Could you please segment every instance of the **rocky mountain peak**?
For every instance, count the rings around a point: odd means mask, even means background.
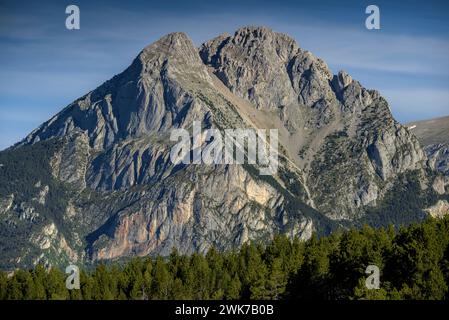
[[[338,79],[339,89],[342,90],[351,84],[353,80],[352,79],[352,78],[346,71],[342,70],[338,72]]]
[[[193,99],[192,93],[195,88],[209,85],[212,81],[206,67],[201,60],[197,49],[191,40],[185,33],[177,32],[167,35],[150,45],[144,48],[130,66],[126,70],[107,81],[91,92],[70,104],[65,109],[32,133],[18,145],[33,143],[56,136],[64,136],[77,131],[86,131],[89,138],[90,147],[96,150],[105,150],[119,141],[133,137],[137,137],[151,133],[164,132],[183,121],[182,117],[177,116],[182,112],[185,117],[188,107],[192,105]]]
[[[175,32],[167,35],[143,49],[136,60],[141,64],[141,72],[140,76],[144,85],[157,79],[162,76],[162,79],[179,82],[183,82],[185,88],[195,80],[200,81],[212,82],[195,46],[191,39],[185,33],[179,32]]]
[[[160,59],[180,59],[184,61],[184,62],[195,63],[195,64],[201,61],[198,56],[197,50],[191,39],[183,32],[175,32],[166,35],[161,38],[157,41],[149,45],[143,49],[139,56],[140,59],[144,62],[155,59],[156,57]]]
[[[262,27],[244,27],[236,31],[233,36],[222,35],[203,44],[200,49],[200,55],[204,63],[214,68],[214,72],[219,78],[233,93],[254,103],[258,108],[265,109],[275,108],[292,103],[296,95],[292,86],[289,71],[293,60],[301,51],[293,39],[283,34],[275,32],[268,28]]]
[[[316,57],[309,51],[301,49],[293,38],[265,27],[243,27],[235,32],[232,36],[222,35],[203,44],[200,50],[200,55],[204,63],[213,68],[216,75],[233,93],[252,102],[259,109],[277,110],[279,108],[295,109],[294,113],[300,113],[301,105],[312,107],[318,103],[320,109],[326,108],[327,102],[335,96],[331,82],[334,76],[324,61]]]
[[[225,250],[237,247],[249,240],[264,240],[281,233],[306,239],[314,232],[329,233],[335,228],[360,224],[377,207],[392,208],[389,198],[404,196],[395,190],[410,190],[421,198],[413,203],[418,214],[432,188],[433,178],[427,174],[426,158],[415,137],[393,119],[386,102],[378,92],[366,89],[343,70],[334,76],[324,61],[298,46],[291,37],[264,27],[243,27],[231,35],[223,34],[205,43],[198,50],[187,35],[180,32],[168,34],[142,50],[129,68],[73,102],[30,134],[25,140],[0,155],[2,182],[7,184],[0,196],[0,219],[17,231],[24,242],[39,238],[52,224],[56,240],[40,248],[45,253],[31,251],[23,256],[14,251],[11,256],[29,264],[44,257],[51,259],[66,240],[77,239],[67,254],[73,258],[72,249],[84,260],[115,259],[134,255],[169,254],[173,246],[183,253],[203,252],[212,246]],[[278,129],[279,133],[280,169],[268,179],[259,177],[255,165],[174,165],[169,158],[173,144],[168,137],[174,128],[190,129],[194,120],[218,128]],[[403,218],[402,202],[398,200],[399,221],[413,221],[417,216]],[[39,159],[31,171],[22,166],[34,158]],[[12,173],[27,183],[9,182]],[[22,192],[19,185],[40,185]],[[440,194],[446,192],[440,178],[437,188]],[[46,194],[45,206],[39,206],[41,194]],[[395,222],[394,217],[372,223]],[[33,229],[27,227],[31,217],[36,225]],[[414,184],[413,176],[421,181],[418,187]],[[53,212],[64,213],[56,220]],[[202,141],[202,147],[208,147],[208,141]],[[7,260],[7,265],[14,265],[14,260]]]
[[[287,35],[281,33],[275,32],[272,29],[264,27],[247,26],[249,27],[242,27],[236,31],[232,39],[233,43],[249,50],[275,50],[280,57],[281,58],[286,59],[293,54],[295,54],[299,48],[295,40]]]

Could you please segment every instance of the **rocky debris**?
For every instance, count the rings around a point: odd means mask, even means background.
[[[38,196],[33,198],[32,200],[37,201],[39,204],[44,205],[45,205],[47,195],[49,191],[49,186],[46,185],[39,190]],[[41,185],[40,180],[35,186],[39,189]]]
[[[211,80],[206,68],[199,57],[197,50],[189,38],[184,33],[172,33],[145,48],[125,71],[109,80],[93,91],[69,105],[62,111],[30,134],[26,139],[19,143],[16,147],[36,142],[53,137],[66,137],[75,136],[68,139],[84,139],[80,133],[87,135],[90,147],[95,151],[105,150],[124,138],[132,138],[139,137],[152,133],[166,131],[174,126],[190,125],[192,120],[187,110],[201,108],[196,106],[190,90],[192,86],[201,87],[201,83],[209,83]],[[195,116],[194,112],[190,112],[191,116]]]
[[[164,176],[168,176],[173,168],[170,159],[170,150],[167,145],[157,143],[154,139],[148,137],[137,140],[129,140],[113,146],[103,153],[98,155],[93,159],[92,164],[88,169],[86,177],[87,182],[90,187],[97,190],[116,190],[120,189],[124,190],[136,184],[148,184],[159,180]]]
[[[75,130],[64,137],[63,146],[58,152],[54,154],[50,162],[50,166],[52,170],[52,175],[59,180],[74,185],[72,186],[81,191],[86,187],[85,175],[89,161],[90,150],[87,133]]]
[[[332,74],[323,60],[313,56],[310,52],[301,50],[293,39],[286,35],[274,32],[267,28],[247,27],[237,30],[233,36],[222,35],[202,45],[200,49],[200,55],[205,63],[212,68],[217,76],[234,94],[248,100],[260,109],[277,110],[281,109],[283,113],[296,114],[299,119],[307,117],[304,113],[311,111],[301,106],[315,107],[317,113],[322,117],[331,118],[333,111],[328,101],[333,95],[329,82],[332,78]],[[305,124],[301,121],[292,129],[298,129]],[[318,123],[325,122],[317,119]]]
[[[412,133],[418,138],[428,158],[428,166],[433,169],[449,177],[449,116],[440,118],[410,123],[406,125]],[[438,183],[441,193],[441,182]]]
[[[19,203],[21,204],[15,206],[14,211],[18,213],[19,220],[29,221],[30,222],[34,222],[39,216],[39,214],[34,207],[24,202]]]
[[[33,238],[32,241],[38,245],[42,250],[49,249],[52,243],[56,238],[58,232],[55,224],[53,223],[43,227],[41,231],[34,240]]]
[[[405,171],[421,168],[426,158],[416,139],[394,120],[387,104],[377,91],[367,90],[343,70],[334,76],[325,63],[307,51],[300,49],[294,40],[289,37],[266,28],[245,27],[236,31],[234,35],[222,35],[204,44],[200,49],[200,55],[203,60],[233,93],[252,102],[258,109],[279,110],[280,121],[292,135],[291,142],[282,141],[291,155],[302,155],[294,160],[301,167],[309,169],[308,173],[316,182],[311,187],[312,193],[319,196],[312,202],[319,203],[317,209],[334,218],[350,218],[359,207],[374,203],[383,192],[380,186],[373,181],[374,173],[386,181]],[[339,138],[342,142],[338,151],[347,156],[337,159],[324,153],[330,149],[325,140],[343,132],[346,139]],[[339,188],[340,192],[328,192],[328,184],[333,182],[322,178],[324,166],[328,169],[325,174],[339,179],[346,188]],[[351,152],[358,143],[357,153]],[[366,168],[360,168],[360,163],[366,164]],[[332,166],[326,158],[332,158]],[[348,174],[352,166],[352,173]]]
[[[437,176],[434,181],[432,185],[433,188],[437,194],[442,195],[446,193],[446,186],[449,186],[449,176]]]
[[[38,246],[43,252],[34,263],[35,264],[40,261],[44,261],[48,264],[49,260],[48,254],[50,249],[54,250],[57,254],[61,255],[64,254],[68,256],[70,262],[74,263],[78,261],[78,253],[69,246],[65,238],[59,231],[54,222],[44,226],[41,231],[35,234],[31,238],[31,242]]]
[[[274,209],[282,201],[280,195],[271,187],[265,183],[254,181],[241,166],[220,166],[213,168],[195,170],[187,169],[187,176],[173,184],[169,181],[159,194],[145,194],[142,199],[123,211],[114,220],[111,233],[101,235],[94,243],[94,259],[110,259],[133,253],[138,255],[155,254],[168,255],[174,245],[181,251],[189,253],[196,251],[205,252],[214,245],[220,248],[238,246],[250,239],[257,239],[263,234],[271,234],[275,228],[279,228],[267,214],[276,214]],[[97,246],[106,241],[107,244],[105,247]],[[199,243],[193,239],[202,239]],[[226,191],[222,190],[225,185]]]
[[[64,218],[67,220],[69,220],[73,218],[77,215],[77,210],[75,206],[72,202],[69,202],[67,206],[65,211]]]
[[[288,235],[293,238],[296,237],[301,240],[307,240],[311,238],[313,234],[313,233],[317,231],[312,220],[310,219],[305,219],[301,221],[295,221],[295,226],[291,229],[291,233]]]
[[[89,159],[90,151],[88,136],[85,132],[74,132],[67,137],[63,148],[60,153],[59,167],[52,169],[57,170],[57,178],[62,181],[72,184],[77,189],[81,191],[86,187],[85,176],[87,169]]]

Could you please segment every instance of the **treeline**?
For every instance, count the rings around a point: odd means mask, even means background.
[[[67,290],[65,284],[66,275],[56,267],[48,270],[39,265],[32,271],[18,270],[11,276],[0,272],[0,299],[448,299],[449,273],[449,217],[440,220],[430,219],[420,224],[414,224],[396,231],[392,228],[386,229],[374,229],[366,226],[361,229],[335,233],[328,237],[317,238],[313,236],[309,241],[290,240],[282,236],[276,237],[269,245],[245,244],[239,251],[220,253],[212,249],[205,255],[195,254],[188,256],[181,255],[174,251],[168,258],[135,258],[123,265],[99,265],[90,272],[80,271],[81,290]],[[365,269],[369,265],[377,265],[381,271],[379,289],[367,289]]]

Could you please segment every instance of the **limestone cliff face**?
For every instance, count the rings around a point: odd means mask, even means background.
[[[3,266],[28,265],[42,261],[50,263],[76,262],[81,263],[122,258],[135,255],[168,254],[174,246],[182,253],[205,252],[212,246],[225,251],[251,240],[265,241],[280,233],[307,240],[314,233],[327,234],[335,228],[356,225],[370,210],[383,202],[394,186],[408,183],[407,174],[418,172],[422,182],[417,194],[435,190],[441,195],[441,183],[427,177],[429,168],[426,156],[417,140],[408,130],[393,119],[387,103],[377,91],[367,90],[343,70],[334,75],[323,61],[302,49],[289,37],[266,28],[245,27],[236,31],[234,35],[222,35],[196,48],[184,33],[173,33],[146,47],[126,70],[72,103],[12,148],[0,153],[1,168],[0,221],[7,231],[17,235],[24,250],[8,249],[8,256],[0,257]],[[170,133],[177,127],[191,131],[193,121],[201,121],[203,128],[258,128],[279,130],[279,171],[270,177],[261,177],[255,165],[173,165],[169,156],[171,148]],[[16,167],[15,158],[31,153],[37,160],[27,177],[36,187],[26,187],[21,183],[7,181]],[[202,141],[202,147],[212,142]]]
[[[439,171],[446,175],[449,175],[449,144],[437,144],[433,145],[425,146],[425,150],[428,155],[429,161],[429,166],[435,170]]]

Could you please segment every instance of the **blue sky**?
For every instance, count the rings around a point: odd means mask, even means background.
[[[176,1],[10,1],[0,0],[0,150],[16,142],[71,102],[126,68],[142,48],[169,32],[185,31],[197,45],[224,32],[233,33],[237,28],[247,25],[263,25],[292,36],[302,48],[309,50],[326,61],[334,73],[344,69],[368,88],[378,89],[387,99],[397,120],[403,122],[449,115],[449,22],[447,18],[449,3],[445,1],[336,1],[244,1]],[[378,4],[381,14],[381,30],[366,30],[365,25],[365,8],[370,4]],[[65,7],[71,4],[78,5],[81,12],[81,29],[69,31],[65,27]]]

